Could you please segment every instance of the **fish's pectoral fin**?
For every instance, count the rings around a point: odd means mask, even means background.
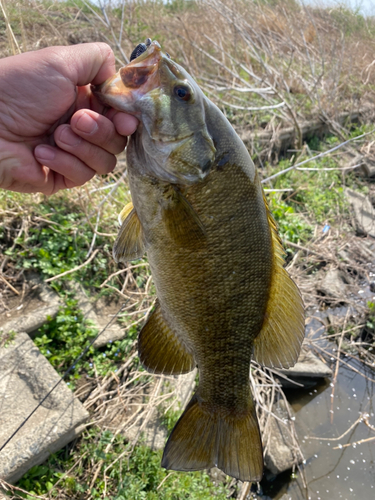
[[[268,302],[261,332],[254,340],[254,360],[263,366],[282,368],[289,368],[295,364],[299,355],[304,336],[304,307],[301,295],[296,285],[284,268],[284,251],[277,231],[276,224],[268,209],[267,201],[265,200],[266,207],[268,212],[268,220],[272,235],[273,253],[273,272]]]
[[[131,202],[129,202],[121,211],[118,217],[119,223],[121,226],[126,219],[131,213],[134,209],[133,203]]]
[[[173,189],[173,195],[171,195],[168,202],[163,204],[162,209],[162,218],[170,236],[178,244],[185,248],[195,248],[203,244],[206,238],[206,232],[203,224],[192,206],[182,193],[177,189]]]
[[[125,262],[140,258],[144,255],[145,249],[143,233],[140,221],[132,203],[128,203],[124,208],[119,215],[119,219],[122,224],[113,249],[113,256],[116,262]]]
[[[190,372],[195,368],[196,364],[192,355],[183,344],[177,335],[169,326],[165,320],[159,303],[157,303],[156,308],[142,329],[139,335],[138,344],[139,358],[145,368],[150,372],[171,375],[176,375]]]
[[[254,404],[252,400],[247,411],[239,415],[222,413],[218,407],[211,412],[202,407],[199,401],[199,388],[175,426],[167,442],[162,459],[162,467],[173,470],[184,471],[202,470],[216,466],[226,474],[244,481],[260,481],[263,473],[263,456],[261,439]]]

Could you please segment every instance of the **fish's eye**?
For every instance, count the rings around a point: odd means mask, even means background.
[[[184,85],[178,85],[174,87],[174,93],[177,98],[186,102],[190,100],[192,95],[189,87]]]

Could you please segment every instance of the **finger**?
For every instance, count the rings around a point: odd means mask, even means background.
[[[54,172],[61,174],[65,179],[65,187],[71,188],[70,187],[82,185],[91,179],[96,173],[96,171],[86,165],[85,163],[75,156],[58,148],[47,145],[38,145],[34,151],[34,156],[40,164],[47,167]]]
[[[61,125],[55,130],[54,138],[56,143],[59,148],[73,155],[79,159],[90,168],[99,174],[107,174],[115,168],[117,162],[115,155],[111,154],[100,147],[85,140],[73,132],[70,125]]]
[[[52,186],[52,190],[46,194],[50,196],[61,190],[64,190],[70,188],[76,187],[76,183],[75,185],[74,182],[70,181],[67,179],[61,174],[50,169],[48,169],[48,175],[50,179],[50,182]]]
[[[99,84],[103,82],[115,73],[115,58],[111,48],[105,43],[86,43],[65,47],[59,47],[59,51],[55,53],[59,57],[60,63],[58,69],[63,74],[75,85],[82,86],[86,85],[90,83]]]
[[[92,144],[98,146],[108,152],[114,154],[118,154],[123,151],[126,145],[127,139],[118,133],[113,123],[108,118],[101,115],[90,110],[79,110],[71,117],[71,128],[76,134]]]
[[[131,115],[121,112],[116,112],[111,118],[118,133],[125,136],[129,136],[135,132],[138,126],[139,122],[137,118]]]

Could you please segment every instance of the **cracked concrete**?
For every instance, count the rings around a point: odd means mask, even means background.
[[[63,381],[58,386],[3,449],[0,454],[0,477],[8,482],[13,483],[22,477],[32,466],[40,464],[46,460],[50,454],[60,449],[80,434],[84,427],[84,423],[88,418],[88,413]],[[59,381],[60,377],[26,333],[18,333],[14,338],[10,337],[0,349],[0,448],[32,412],[55,384]]]

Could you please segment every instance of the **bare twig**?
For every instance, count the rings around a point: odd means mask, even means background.
[[[89,264],[95,257],[99,251],[99,249],[96,249],[92,254],[90,258],[88,259],[82,264],[60,274],[45,280],[46,283],[53,281],[62,277],[68,275],[81,269]]]

